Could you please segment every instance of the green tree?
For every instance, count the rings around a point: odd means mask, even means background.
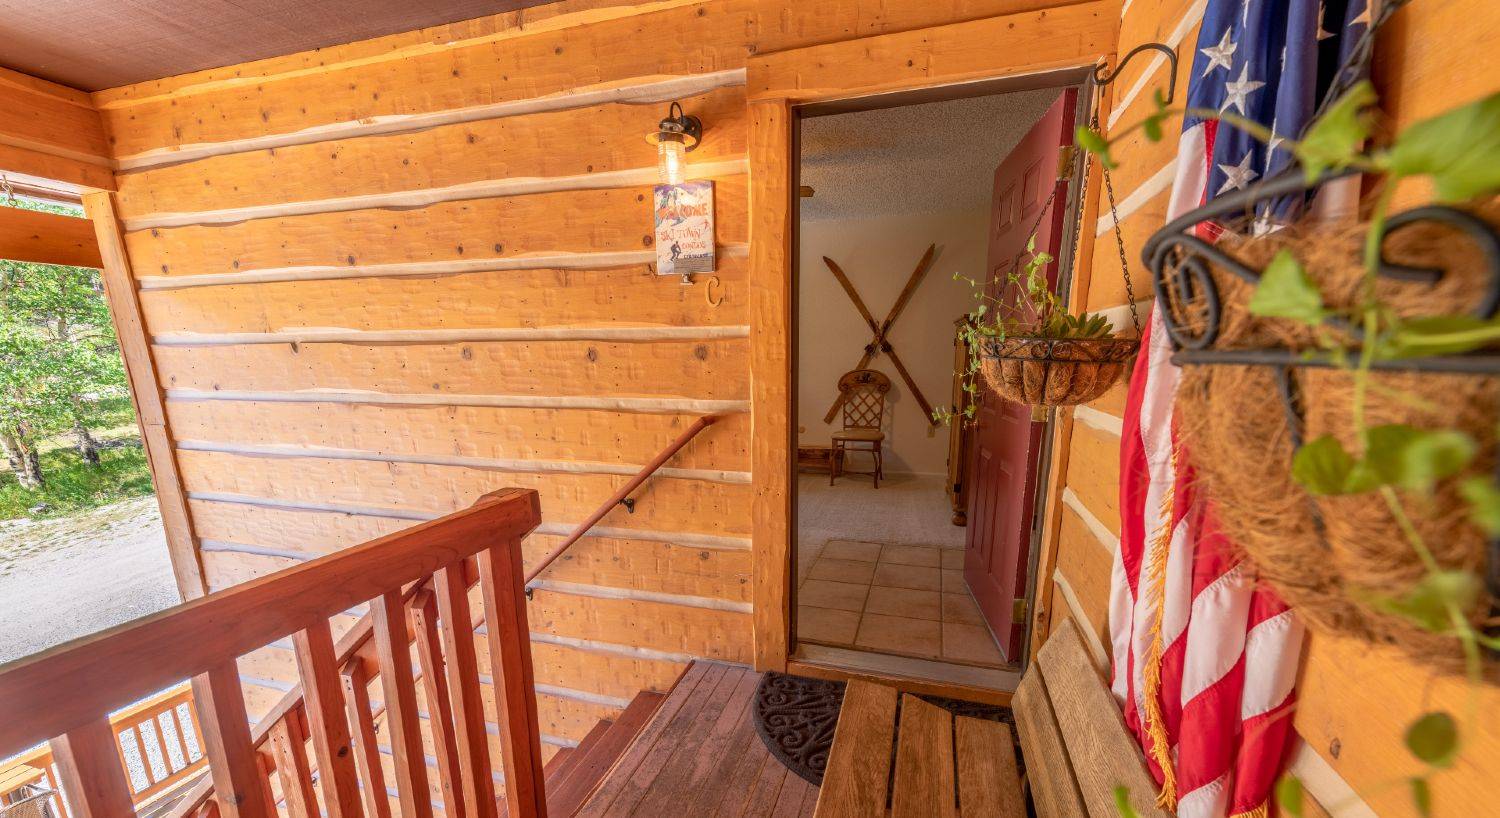
[[[22,485],[34,489],[44,482],[36,446],[38,439],[62,433],[73,434],[80,455],[87,463],[98,464],[98,445],[90,428],[98,422],[101,399],[120,394],[126,388],[123,366],[97,269],[0,261],[0,446]],[[12,206],[75,215],[64,208],[14,199]]]

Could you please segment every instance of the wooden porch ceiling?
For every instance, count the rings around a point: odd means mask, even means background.
[[[235,64],[542,5],[552,0],[327,0],[83,0],[65,3],[39,3],[34,0],[0,0],[0,66],[90,92],[205,69]]]

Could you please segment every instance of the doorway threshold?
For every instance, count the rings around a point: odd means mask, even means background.
[[[839,679],[857,677],[886,682],[905,690],[989,703],[1006,704],[1020,682],[1021,674],[1015,671],[986,668],[800,642],[789,664],[788,672],[800,675]]]

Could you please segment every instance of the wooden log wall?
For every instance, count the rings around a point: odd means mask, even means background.
[[[1305,742],[1292,767],[1332,815],[1417,816],[1404,779],[1421,771],[1401,740],[1407,725],[1426,710],[1444,708],[1458,715],[1469,712],[1468,687],[1457,680],[1440,678],[1396,654],[1346,640],[1314,635],[1306,647],[1295,724]],[[1062,619],[1073,618],[1096,637],[1095,654],[1106,656],[1110,570],[1120,531],[1118,502],[1119,452],[1124,391],[1121,386],[1089,406],[1078,408],[1060,424],[1066,455],[1048,514],[1056,556],[1045,576],[1051,601],[1043,614],[1055,629]],[[1500,35],[1500,17],[1489,0],[1417,1],[1395,17],[1379,39],[1375,75],[1384,106],[1396,128],[1496,91],[1494,75],[1462,68]],[[1164,222],[1175,158],[1175,144],[1145,142],[1137,132],[1113,151],[1121,166],[1112,176],[1138,297],[1150,297],[1150,284],[1139,266],[1141,244]],[[1434,779],[1434,816],[1469,816],[1491,812],[1500,771],[1500,689],[1482,689],[1459,765]],[[1148,40],[1166,42],[1180,53],[1179,95],[1188,82],[1204,0],[1133,0],[1125,4],[1117,54]],[[1122,310],[1126,297],[1106,207],[1090,223],[1097,242],[1081,300],[1092,310]],[[1133,62],[1114,86],[1103,117],[1110,128],[1138,122],[1150,109],[1152,89],[1165,86],[1165,60],[1154,58]],[[1423,201],[1426,192],[1414,186],[1399,197],[1408,205]],[[1180,128],[1180,123],[1167,123],[1168,134]]]
[[[857,0],[806,5],[766,0],[566,0],[543,8],[95,93],[118,171],[116,204],[204,586],[220,589],[467,505],[502,485],[536,487],[542,494],[544,524],[524,545],[531,566],[699,414],[726,412],[639,492],[634,514],[619,507],[543,576],[530,607],[543,737],[548,748],[569,747],[643,689],[664,690],[696,656],[748,664],[752,651],[748,116],[744,68],[751,55],[1063,5],[1043,0]],[[705,139],[690,157],[690,175],[715,179],[719,262],[714,290],[654,275],[650,195],[656,154],[644,139],[673,99],[705,121]],[[273,645],[241,661],[251,717],[266,712],[294,679],[289,645]]]

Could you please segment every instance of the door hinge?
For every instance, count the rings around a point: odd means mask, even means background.
[[[1058,168],[1058,173],[1057,178],[1060,180],[1069,180],[1073,177],[1076,167],[1077,150],[1076,146],[1068,145],[1070,146],[1062,146],[1059,151]]]
[[[1025,598],[1017,598],[1013,600],[1012,619],[1013,622],[1019,622],[1024,621],[1027,615],[1028,604]]]

